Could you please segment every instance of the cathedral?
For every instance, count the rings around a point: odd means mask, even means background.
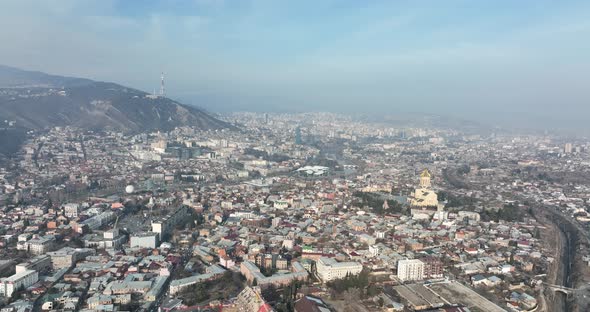
[[[441,220],[446,219],[446,215],[443,210],[444,204],[439,203],[437,194],[431,187],[431,173],[425,168],[420,175],[419,187],[414,192],[409,200],[410,202],[412,218],[417,219],[428,219],[432,218]]]

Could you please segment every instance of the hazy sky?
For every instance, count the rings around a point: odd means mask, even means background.
[[[386,112],[405,111],[463,114],[525,112],[561,118],[573,116],[582,121],[590,112],[590,1],[492,0],[375,1],[355,0],[267,0],[164,0],[160,1],[72,0],[1,0],[0,5],[0,64],[61,74],[112,81],[149,91],[158,88],[160,71],[165,71],[169,96],[214,110],[263,110],[272,108],[298,111],[313,110]]]

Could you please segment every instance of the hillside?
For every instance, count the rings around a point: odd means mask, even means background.
[[[92,130],[100,129],[127,132],[135,132],[157,130],[169,130],[179,126],[193,126],[203,130],[228,128],[232,126],[213,117],[199,108],[182,104],[165,97],[151,97],[148,93],[109,82],[100,82],[87,79],[57,76],[39,72],[27,71],[0,65],[0,121],[16,121],[16,127],[28,129],[41,129],[57,126],[72,126]]]

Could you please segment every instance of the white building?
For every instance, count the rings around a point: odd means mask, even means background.
[[[273,203],[273,207],[277,209],[284,209],[288,208],[289,202],[284,200],[278,200]]]
[[[230,268],[235,266],[235,263],[231,258],[227,257],[220,257],[219,264],[224,267],[229,269]]]
[[[284,239],[282,243],[282,247],[286,248],[288,250],[292,250],[294,247],[294,241],[291,239]]]
[[[89,248],[80,248],[64,247],[56,251],[47,253],[47,254],[51,259],[52,266],[54,270],[65,268],[69,268],[75,265],[77,261],[85,258],[90,255],[93,255],[97,252],[93,249]]]
[[[407,259],[398,261],[397,277],[402,281],[409,281],[422,280],[424,276],[424,263],[418,259],[414,259],[410,260]]]
[[[126,236],[120,233],[119,229],[112,229],[105,231],[103,234],[103,243],[105,248],[112,248],[119,249],[121,246],[126,240]]]
[[[43,271],[47,269],[51,268],[51,259],[49,256],[45,255],[39,255],[35,257],[30,259],[29,259],[25,262],[16,265],[15,269],[16,273],[21,273],[30,270]]]
[[[370,256],[376,257],[380,254],[380,250],[379,246],[375,245],[371,245],[370,247],[369,245],[369,253],[372,255]]]
[[[130,247],[150,248],[153,249],[158,247],[159,245],[159,240],[158,233],[152,232],[148,232],[144,233],[140,233],[131,235],[130,240]]]
[[[102,226],[111,222],[115,220],[117,216],[113,211],[106,211],[101,213],[83,221],[75,227],[75,230],[80,233],[83,233],[86,226],[90,230],[97,230]]]
[[[33,234],[29,233],[18,234],[18,242],[23,242],[23,243],[27,242],[31,238]]]
[[[16,291],[27,288],[34,284],[38,281],[38,272],[34,270],[26,270],[15,274],[11,276],[0,280],[0,294],[9,297]]]
[[[316,264],[316,268],[318,276],[324,282],[331,281],[337,279],[341,279],[347,276],[347,274],[353,275],[357,275],[361,272],[363,268],[362,264],[355,262],[337,262],[334,258],[321,257]]]
[[[79,214],[80,205],[76,203],[69,203],[65,205],[64,206],[64,215],[69,218],[77,218]]]
[[[30,239],[27,243],[27,249],[32,253],[36,255],[40,255],[52,250],[56,240],[54,236],[52,235],[47,235],[42,237]]]

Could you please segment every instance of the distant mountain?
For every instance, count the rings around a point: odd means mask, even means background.
[[[0,122],[15,121],[16,127],[30,129],[41,129],[57,126],[72,126],[92,130],[112,130],[126,132],[135,132],[157,130],[169,130],[179,126],[193,126],[203,130],[229,128],[233,126],[215,118],[199,108],[182,104],[165,97],[155,97],[145,92],[108,82],[100,82],[87,79],[52,75],[40,72],[22,70],[10,67],[0,66]]]
[[[15,88],[38,87],[53,87],[72,86],[84,84],[89,84],[93,82],[92,80],[81,78],[66,77],[48,74],[36,71],[29,71],[11,67],[0,65],[0,88]]]

